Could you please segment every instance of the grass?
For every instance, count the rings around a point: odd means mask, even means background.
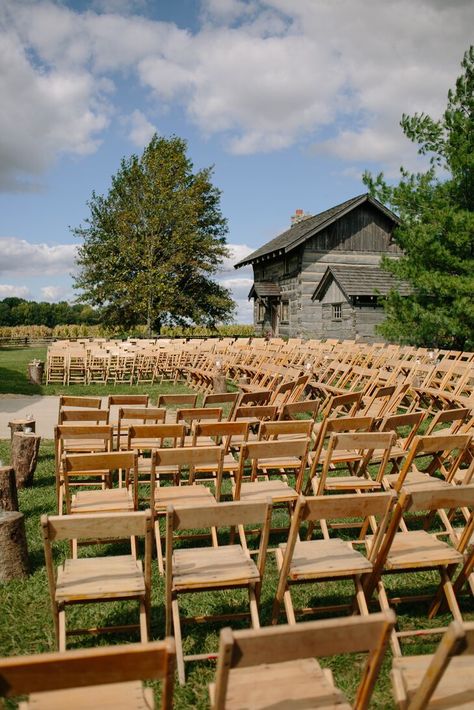
[[[40,515],[55,512],[54,475],[54,454],[52,441],[42,441],[33,487],[19,491],[19,504],[25,518],[31,574],[26,579],[13,581],[0,587],[0,656],[52,651],[55,647],[54,634],[40,529]],[[63,389],[55,386],[36,388],[26,381],[26,365],[34,357],[44,360],[45,350],[39,349],[0,351],[0,391],[22,394],[57,394]],[[208,707],[208,683],[213,680],[215,666],[211,662],[187,664],[187,682],[185,688],[175,684],[175,707],[180,709],[195,708],[199,710]],[[300,585],[292,591],[295,605],[300,607],[331,603],[335,600],[350,599],[352,585],[349,581],[319,585]],[[244,593],[237,591],[188,595],[181,604],[186,614],[222,612],[227,608],[244,608]],[[109,622],[116,623],[119,618],[136,620],[136,608],[131,609],[124,603],[76,606],[73,617],[69,617],[74,625]],[[339,656],[323,661],[332,669],[337,683],[353,699],[363,659],[359,656]],[[220,626],[214,624],[183,627],[185,654],[217,650]],[[152,597],[152,639],[161,639],[164,634],[164,582],[157,572],[156,560],[153,560]],[[274,555],[269,553],[261,600],[261,623],[269,624],[277,580]],[[386,586],[407,593],[415,586],[417,590],[425,586],[433,590],[437,585],[437,577],[433,572],[424,574],[396,576],[387,579]],[[388,652],[370,707],[385,709],[393,707],[389,674],[392,658]],[[427,626],[426,605],[411,605],[398,607],[399,628],[417,628]],[[73,637],[69,647],[138,641],[137,635],[111,634],[97,637]],[[426,640],[415,639],[404,642],[404,652],[411,654],[432,652],[436,644],[434,639]],[[105,394],[112,389],[93,385],[88,387],[75,385],[66,391],[76,394],[95,392]],[[0,460],[9,461],[10,443],[0,440]],[[59,564],[68,552],[65,545],[58,545],[55,562]],[[451,619],[445,614],[436,618],[432,626],[446,626]],[[463,610],[466,619],[474,619],[474,612],[465,603]],[[274,518],[276,523],[286,521],[286,514],[279,510]],[[139,389],[153,393],[165,390],[157,387]],[[270,546],[274,547],[280,541],[273,535]],[[117,391],[130,392],[132,388],[125,386]],[[10,701],[7,707],[17,707]],[[284,613],[279,620],[284,622]]]

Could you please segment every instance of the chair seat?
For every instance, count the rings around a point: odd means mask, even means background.
[[[67,559],[64,564],[58,568],[56,595],[56,602],[66,602],[110,598],[117,598],[136,597],[145,593],[145,585],[141,563],[130,555],[92,558]]]
[[[303,578],[308,579],[315,579],[329,577],[346,577],[351,575],[368,573],[372,571],[372,564],[364,555],[353,549],[349,543],[337,538],[329,540],[316,540],[297,542],[295,548],[289,571],[289,578],[296,580]],[[287,544],[281,544],[280,547],[283,553]]]
[[[245,553],[240,545],[225,546],[176,550],[173,554],[173,587],[178,590],[195,587],[200,589],[224,586],[244,585],[250,582],[257,582],[260,578],[258,569],[253,561]]]
[[[415,568],[423,569],[441,565],[459,564],[463,561],[462,555],[447,544],[425,531],[421,530],[398,533],[395,536],[387,558],[385,566],[386,570],[391,570]]]
[[[274,503],[295,500],[299,497],[296,490],[292,488],[284,481],[276,479],[277,480],[262,481],[246,482],[242,483],[241,487],[240,500],[247,502],[258,501],[262,501],[270,497]]]
[[[467,710],[473,708],[474,688],[474,658],[467,656],[452,658],[432,696],[427,707],[431,708]],[[396,702],[403,702],[405,698],[411,699],[416,691],[432,659],[431,654],[421,656],[409,656],[393,659],[392,675],[394,695]]]
[[[28,710],[81,710],[88,707],[93,708],[100,708],[104,710],[148,710],[155,707],[153,689],[144,687],[140,681],[93,686],[32,694],[27,702],[19,704],[21,709]]]
[[[90,439],[64,439],[63,444],[63,450],[68,453],[79,452],[83,452],[87,453],[91,452],[106,452],[106,445],[103,441],[99,441],[96,439],[92,438]]]
[[[170,503],[177,507],[188,507],[217,505],[217,502],[210,489],[203,485],[185,485],[181,486],[165,486],[156,488],[155,497],[155,510],[165,510]]]
[[[192,446],[205,447],[215,446],[215,441],[211,437],[203,436],[197,438],[194,443],[194,437],[190,435],[186,435],[184,439],[184,447],[188,447]],[[208,420],[205,422],[208,423]]]
[[[299,469],[301,466],[301,460],[297,457],[282,457],[281,459],[269,458],[260,458],[258,461],[258,470],[263,469],[274,470],[282,468],[287,469]],[[306,437],[299,437],[304,439]]]
[[[447,487],[451,485],[445,481],[430,475],[417,471],[409,471],[403,483],[403,488],[409,491],[417,490],[421,487],[429,485],[431,487],[441,487],[439,488]],[[394,487],[399,477],[399,474],[389,474],[384,477],[385,482]]]
[[[82,491],[78,492],[72,499],[71,504],[71,513],[119,512],[134,511],[134,505],[132,495],[126,488],[113,489]]]
[[[327,672],[323,671],[316,659],[308,658],[274,664],[264,664],[247,668],[234,669],[230,671],[225,704],[226,710],[268,710],[280,708],[291,710],[307,710],[316,708],[322,710],[350,710],[351,706],[341,691],[331,683]]]

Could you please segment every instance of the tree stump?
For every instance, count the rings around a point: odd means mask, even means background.
[[[18,511],[18,503],[17,488],[14,467],[6,466],[0,466],[0,510],[9,511]]]
[[[223,393],[227,392],[227,384],[225,374],[222,370],[217,370],[215,375],[213,377],[213,393]]]
[[[38,360],[34,360],[28,364],[28,377],[29,381],[33,384],[41,385],[43,380],[44,370],[45,365],[43,361]]]
[[[32,433],[20,433],[18,432],[13,435],[11,454],[11,463],[15,471],[17,487],[21,488],[32,485],[33,477],[36,467],[41,437]]]
[[[32,431],[30,432],[35,432],[36,428],[36,421],[33,419],[22,418],[18,418],[9,422],[8,425],[11,431],[11,442],[13,442],[13,437],[14,433],[19,432],[24,432],[26,427]]]
[[[27,576],[28,572],[28,554],[24,520],[24,515],[16,511],[0,511],[0,582],[7,582],[17,578],[21,578]]]

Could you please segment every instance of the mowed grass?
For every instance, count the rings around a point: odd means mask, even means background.
[[[19,504],[25,518],[31,574],[26,579],[13,581],[0,587],[0,655],[12,655],[50,651],[56,649],[40,527],[41,514],[56,512],[54,485],[54,452],[52,441],[42,441],[33,487],[19,491]],[[112,623],[134,623],[137,618],[136,605],[118,602],[98,605],[79,605],[66,615],[70,626],[105,625]],[[187,664],[187,684],[182,688],[176,682],[175,707],[179,709],[208,708],[208,683],[214,679],[215,666],[213,662]],[[246,599],[243,591],[233,591],[188,595],[179,602],[184,616],[246,610]],[[0,383],[3,391],[15,392],[12,388],[31,388],[26,379],[26,365],[34,357],[44,359],[45,351],[40,349],[0,351]],[[353,589],[351,581],[294,587],[292,591],[295,607],[315,606],[350,600]],[[330,667],[339,686],[353,699],[363,664],[363,657],[358,655],[325,659],[322,664]],[[183,625],[185,654],[217,651],[220,625],[215,624]],[[164,581],[157,573],[156,555],[153,560],[151,630],[152,639],[163,639],[165,618],[164,601]],[[397,608],[400,629],[447,625],[451,619],[450,614],[441,614],[432,623],[426,620],[427,604],[407,605]],[[400,593],[436,589],[439,578],[435,572],[415,575],[396,575],[387,579],[386,586]],[[274,555],[269,552],[261,600],[260,617],[263,625],[270,623],[273,600],[278,579]],[[389,675],[392,656],[388,652],[370,705],[375,708],[393,708]],[[68,643],[70,648],[138,641],[138,634],[110,634],[96,637],[73,636]],[[438,638],[414,639],[403,642],[404,653],[412,654],[433,652]],[[77,395],[92,392],[106,394],[112,391],[138,391],[127,385],[119,389],[77,385],[66,390]],[[55,553],[55,564],[60,564],[68,554],[67,544],[58,544]],[[472,600],[467,598],[461,604],[465,619],[474,619]],[[8,462],[10,455],[9,441],[0,441],[0,459]],[[161,391],[173,391],[171,385],[167,384],[153,388],[140,388],[139,392],[148,391],[154,395]],[[289,521],[286,511],[276,511],[274,524],[283,525]],[[285,533],[271,536],[270,548],[285,540]],[[57,394],[64,389],[42,387],[44,393]],[[15,393],[34,394],[39,392],[16,389]],[[223,492],[229,498],[230,489],[228,482]],[[237,628],[246,627],[246,622],[232,624]],[[158,700],[160,691],[158,683],[155,689]],[[80,554],[96,554],[85,549]],[[279,623],[284,623],[285,617],[283,612]],[[5,370],[8,380],[4,381]]]

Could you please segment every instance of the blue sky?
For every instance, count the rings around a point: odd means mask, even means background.
[[[426,112],[439,117],[445,105],[447,92],[459,74],[462,56],[472,40],[474,4],[467,0],[264,0],[68,0],[2,0],[0,11],[0,299],[11,294],[39,300],[73,299],[72,278],[77,241],[68,230],[88,217],[87,201],[93,191],[106,192],[123,156],[141,152],[155,130],[166,137],[174,133],[188,140],[189,154],[196,168],[214,165],[214,182],[222,191],[222,211],[229,221],[228,241],[234,256],[225,263],[219,279],[231,288],[238,305],[238,322],[250,322],[251,312],[247,297],[251,282],[250,269],[233,270],[235,262],[288,227],[295,208],[314,214],[364,191],[360,175],[367,168],[396,179],[400,164],[414,170],[423,167],[414,147],[403,137],[398,123],[402,113]]]

